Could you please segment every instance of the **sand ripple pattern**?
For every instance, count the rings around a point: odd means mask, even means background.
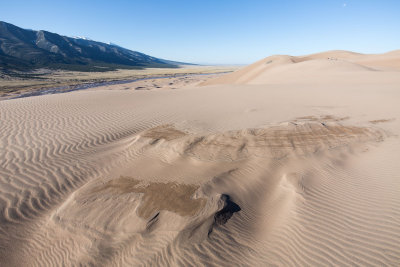
[[[0,102],[0,262],[5,266],[275,266],[398,266],[400,262],[400,199],[398,178],[392,175],[398,163],[394,158],[387,157],[387,151],[400,149],[394,139],[376,125],[356,126],[334,119],[304,118],[261,127],[226,131],[215,129],[209,133],[196,133],[174,126],[183,116],[178,109],[167,112],[162,108],[150,111],[145,101],[136,100],[136,93],[122,99],[114,92],[102,92],[102,97],[90,92],[80,92],[58,96],[44,96]],[[225,224],[215,225],[215,214],[224,207],[221,195],[228,195],[241,209],[230,217]],[[194,208],[188,212],[186,204],[173,198],[182,210],[160,203],[163,188],[168,192],[176,192],[190,200]],[[385,160],[377,163],[375,153]],[[112,100],[118,96],[119,102]]]

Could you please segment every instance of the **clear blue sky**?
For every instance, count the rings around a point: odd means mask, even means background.
[[[195,1],[185,0],[156,1],[152,0],[116,0],[112,1],[90,0],[41,1],[25,0],[0,0],[0,19],[24,28],[42,29],[68,36],[86,36],[94,40],[115,43],[127,48],[165,59],[199,63],[246,64],[273,54],[287,54],[298,55],[328,50],[341,49],[367,53],[377,53],[400,49],[400,0],[274,0],[270,1],[244,0],[199,0]]]

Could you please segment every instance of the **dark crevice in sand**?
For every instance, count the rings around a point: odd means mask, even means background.
[[[157,212],[148,222],[146,226],[146,230],[149,232],[151,232],[154,228],[158,221],[160,212]]]
[[[214,220],[209,230],[208,235],[209,236],[212,232],[214,227],[218,227],[217,226],[226,224],[228,220],[232,217],[234,213],[239,212],[241,209],[239,205],[232,201],[229,195],[225,194],[221,195],[221,200],[224,201],[224,206],[220,211],[216,212],[214,216]]]

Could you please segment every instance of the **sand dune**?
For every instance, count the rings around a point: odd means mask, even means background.
[[[400,73],[397,67],[398,51],[380,55],[365,55],[343,51],[334,51],[302,57],[273,56],[216,79],[174,90],[155,88],[151,90],[135,90],[135,84],[130,88],[107,88],[0,101],[0,261],[2,266],[238,266],[400,266],[400,144],[398,138],[400,131]]]
[[[397,50],[384,54],[366,55],[345,51],[332,51],[304,56],[288,56],[284,55],[268,57],[233,73],[203,83],[203,85],[224,84],[271,84],[294,83],[307,83],[311,84],[320,83],[324,84],[333,82],[345,84],[348,83],[379,83],[386,82],[395,83],[399,82],[397,73],[400,69],[400,52]]]

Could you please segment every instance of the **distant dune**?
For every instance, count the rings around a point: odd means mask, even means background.
[[[136,90],[137,84],[106,86],[89,90],[0,101],[0,261],[2,266],[296,266],[400,266],[400,104],[400,50],[378,55],[367,55],[344,51],[332,51],[304,56],[271,56],[231,73],[205,81],[198,85],[180,80],[178,86],[151,87],[151,82],[146,82],[146,90]]]
[[[382,77],[384,74],[389,79],[396,75],[391,74],[396,73],[400,70],[400,50],[396,50],[385,54],[366,55],[345,51],[332,51],[304,56],[291,56],[281,55],[268,57],[233,73],[212,81],[209,81],[203,85],[220,84],[259,84],[282,83],[324,83],[334,81],[334,82],[345,83],[353,81],[357,83],[362,82],[383,82]],[[370,73],[373,71],[384,71],[386,74],[378,73]]]

